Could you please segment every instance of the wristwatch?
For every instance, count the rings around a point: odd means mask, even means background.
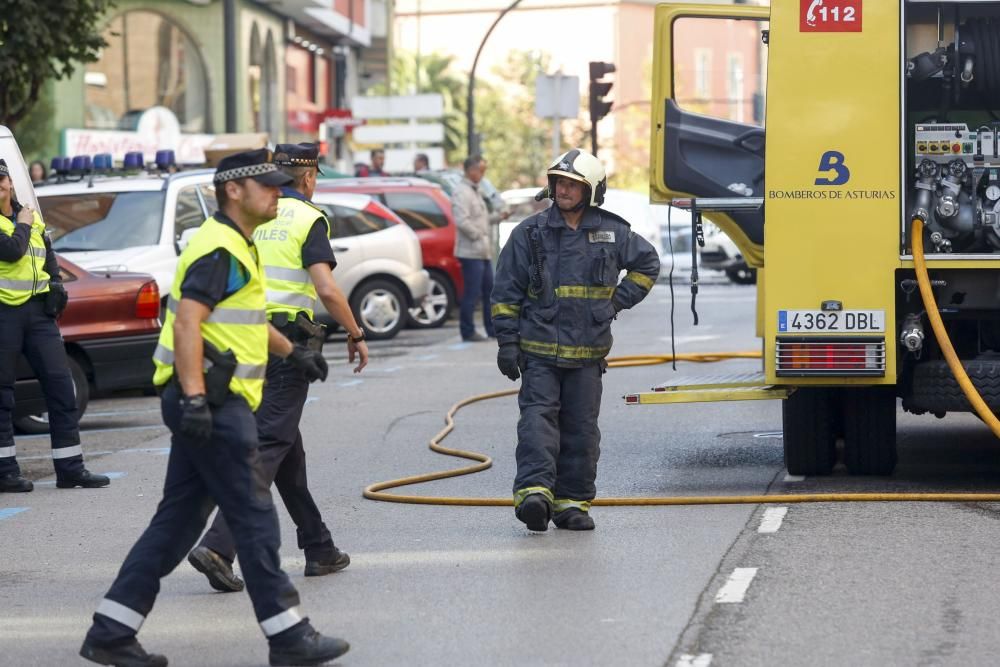
[[[363,327],[360,331],[360,335],[356,337],[351,335],[348,332],[348,340],[353,343],[359,343],[366,340],[366,336]]]

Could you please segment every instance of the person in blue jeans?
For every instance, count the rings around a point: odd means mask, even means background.
[[[490,308],[490,297],[493,287],[492,244],[490,232],[491,215],[479,190],[479,184],[486,170],[486,163],[481,155],[476,154],[466,158],[463,164],[464,177],[452,194],[452,208],[457,229],[455,255],[462,267],[464,288],[460,303],[460,332],[463,340],[469,342],[481,342],[495,337]],[[476,332],[474,322],[474,311],[477,300],[481,301],[485,335]],[[494,214],[497,222],[505,216]]]

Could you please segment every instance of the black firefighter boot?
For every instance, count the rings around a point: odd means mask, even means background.
[[[342,639],[324,636],[314,629],[308,622],[305,621],[270,639],[269,664],[273,667],[286,666],[321,665],[346,653],[350,648],[348,642]]]
[[[304,573],[306,577],[322,576],[342,570],[350,564],[350,556],[345,552],[335,547],[331,553],[318,557],[313,558],[307,557]]]
[[[232,563],[207,547],[197,546],[188,554],[188,561],[197,571],[205,575],[211,587],[215,590],[221,592],[238,592],[243,590],[245,585],[243,580],[233,572]]]
[[[553,522],[558,528],[563,529],[577,531],[594,530],[595,524],[589,513],[578,508],[573,507],[556,513],[553,517]]]
[[[134,639],[127,643],[109,647],[95,644],[88,640],[84,641],[80,651],[81,656],[93,662],[103,665],[110,665],[116,667],[167,667],[168,661],[165,656],[157,654],[150,654],[145,651],[138,641]]]
[[[531,493],[525,498],[517,508],[515,513],[518,519],[526,524],[527,528],[532,531],[539,532],[547,531],[549,522],[551,517],[551,505],[547,498],[540,493]]]

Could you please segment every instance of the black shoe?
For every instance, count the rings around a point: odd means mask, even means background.
[[[157,654],[148,654],[135,639],[126,644],[113,647],[104,647],[94,644],[89,640],[85,640],[79,652],[82,657],[99,664],[117,667],[166,667],[169,663],[165,656]]]
[[[104,475],[95,474],[85,469],[75,477],[57,479],[56,486],[59,488],[73,488],[77,487],[88,488],[100,488],[110,485],[110,478]]]
[[[307,560],[305,565],[304,576],[308,577],[315,576],[321,576],[333,573],[345,569],[350,563],[350,558],[347,553],[336,548],[335,547],[333,553],[323,558],[316,560]]]
[[[553,516],[553,522],[558,528],[576,531],[594,530],[595,524],[589,513],[577,508],[570,508],[565,510],[558,512]]]
[[[197,546],[188,554],[188,561],[197,571],[205,575],[211,587],[217,591],[224,592],[238,592],[244,590],[244,581],[233,572],[231,564],[221,556],[207,547]]]
[[[475,333],[470,336],[466,337],[462,337],[464,342],[483,342],[488,340],[488,338],[479,333]]]
[[[11,473],[0,477],[0,492],[18,493],[23,492],[31,492],[33,489],[33,483],[17,473]]]
[[[346,653],[350,648],[348,642],[339,638],[327,637],[310,628],[310,630],[296,641],[278,646],[271,645],[269,656],[269,663],[272,667],[281,666],[298,666],[321,665]]]
[[[548,525],[551,515],[551,506],[547,499],[540,493],[532,493],[526,497],[518,507],[516,511],[516,515],[519,520],[526,524],[527,528],[532,531],[541,532],[547,531]]]

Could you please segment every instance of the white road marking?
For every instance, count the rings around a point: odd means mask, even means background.
[[[805,480],[805,476],[786,474],[782,481],[789,483],[801,482]]]
[[[712,654],[706,653],[696,655],[686,654],[682,654],[679,658],[676,664],[676,667],[709,667],[712,660]]]
[[[739,603],[743,601],[749,587],[751,583],[756,575],[758,568],[736,568],[723,586],[716,595],[715,603]]]
[[[157,429],[167,429],[163,424],[122,427],[105,428],[97,429],[85,428],[85,423],[81,429],[81,435],[85,436],[91,434],[113,432],[131,431]],[[19,436],[18,440],[26,440],[49,439],[50,435],[48,433],[36,435]]]
[[[351,380],[338,383],[337,386],[342,388],[346,387],[350,387],[359,385],[363,383],[363,380],[355,379],[356,380]]]
[[[685,335],[677,336],[673,339],[676,343],[687,343],[708,341],[720,339],[720,335]],[[664,336],[659,338],[659,340],[667,342],[671,341],[670,336]]]
[[[779,530],[783,520],[787,513],[788,507],[776,507],[766,509],[757,532],[762,534],[775,533]]]
[[[756,433],[752,436],[757,439],[783,439],[783,431],[770,431],[766,432]]]

